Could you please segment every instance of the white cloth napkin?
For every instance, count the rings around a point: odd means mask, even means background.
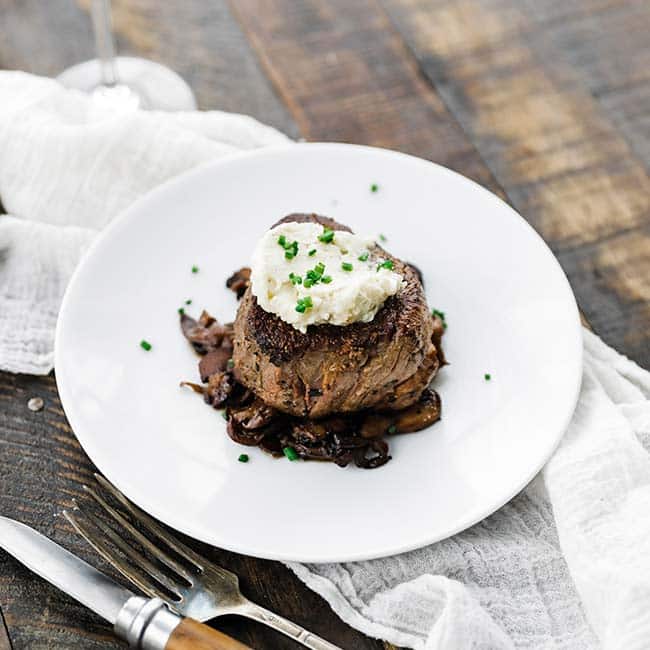
[[[320,593],[346,622],[372,636],[417,649],[594,648],[637,650],[650,647],[650,375],[611,349],[585,330],[585,359],[583,385],[577,411],[562,444],[544,470],[519,496],[483,522],[450,539],[400,556],[367,562],[320,565],[289,565],[308,586]],[[64,90],[53,81],[20,73],[0,72],[0,197],[8,214],[0,217],[0,368],[14,372],[47,373],[52,367],[53,334],[58,306],[67,280],[88,243],[122,208],[156,185],[190,167],[236,150],[286,142],[286,137],[248,117],[214,112],[184,114],[139,113],[115,114],[95,106],[86,96]]]

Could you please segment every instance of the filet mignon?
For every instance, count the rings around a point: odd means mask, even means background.
[[[388,298],[371,322],[344,326],[322,325],[310,326],[305,334],[259,306],[249,287],[243,295],[234,325],[234,372],[237,379],[266,403],[288,414],[317,418],[336,413],[358,411],[369,408],[382,409],[402,409],[415,403],[427,387],[439,368],[439,356],[432,340],[434,322],[426,302],[421,282],[415,270],[377,245],[370,251],[372,259],[392,259],[395,271],[404,277],[406,285],[399,293]],[[335,230],[350,230],[334,220],[316,215],[292,214],[279,221],[311,221]]]

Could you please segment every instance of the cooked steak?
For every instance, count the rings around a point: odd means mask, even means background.
[[[389,254],[376,244],[370,251],[371,259],[392,259],[395,271],[403,276],[406,286],[397,294],[388,298],[371,322],[339,326],[325,324],[310,326],[305,334],[259,306],[249,286],[243,295],[234,325],[234,371],[236,379],[255,393],[263,402],[289,414],[316,418],[335,413],[351,412],[370,408],[390,410],[401,409],[416,403],[438,370],[439,356],[433,341],[434,321],[427,305],[421,282],[414,268]],[[311,221],[335,230],[350,230],[331,219],[312,214],[293,214],[279,221]]]

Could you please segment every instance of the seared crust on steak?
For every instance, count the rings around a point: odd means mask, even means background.
[[[407,286],[396,295],[388,298],[371,322],[344,326],[324,325],[310,326],[304,334],[274,315],[262,309],[248,288],[243,296],[234,325],[234,372],[237,380],[253,391],[264,402],[289,414],[316,418],[335,413],[359,411],[370,408],[390,410],[402,409],[415,403],[427,387],[439,368],[439,357],[432,339],[434,324],[418,275],[412,267],[376,246],[371,249],[371,259],[392,259],[395,271],[404,277]],[[279,223],[291,221],[311,221],[335,230],[350,230],[331,219],[315,215],[294,214],[284,218]]]

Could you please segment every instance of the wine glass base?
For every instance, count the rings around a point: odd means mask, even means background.
[[[95,59],[75,65],[63,71],[57,78],[62,85],[90,93],[110,93],[117,88],[126,101],[130,101],[133,105],[146,110],[177,111],[197,110],[196,100],[190,87],[180,76],[168,68],[153,61],[134,57],[116,57],[115,62],[118,84],[114,87],[103,87],[101,81],[101,68],[99,60]],[[126,97],[127,93],[123,87],[127,87],[132,93],[131,98]]]

